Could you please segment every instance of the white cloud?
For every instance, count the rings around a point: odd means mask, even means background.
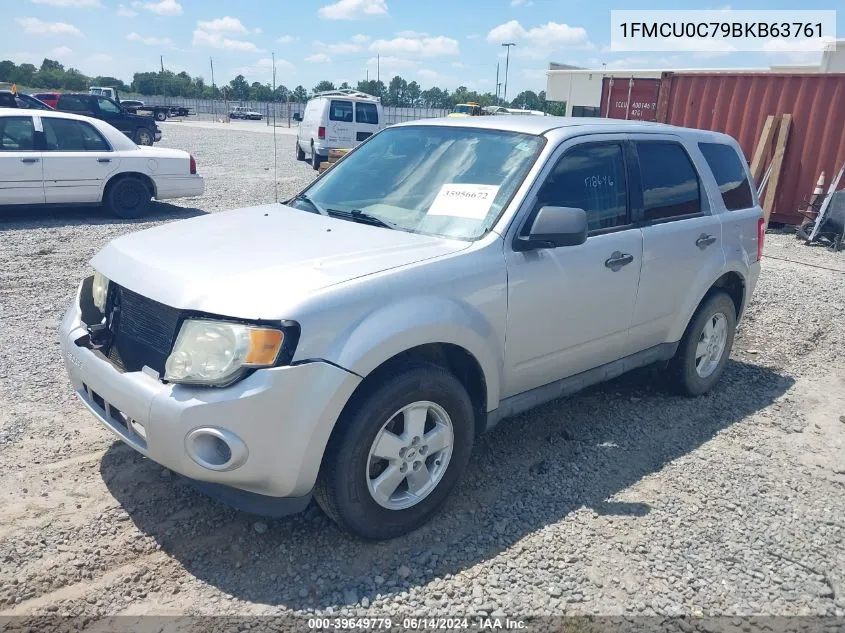
[[[251,65],[240,67],[235,69],[235,75],[240,74],[245,76],[251,81],[262,79],[268,82],[272,79],[273,62],[272,58],[262,58]],[[280,83],[279,78],[280,73],[284,73],[291,74],[295,73],[295,66],[291,63],[283,59],[276,59],[276,66],[277,83]]]
[[[129,8],[122,4],[120,4],[117,11],[117,15],[121,17],[134,17],[138,15],[137,12]]]
[[[256,35],[260,35],[263,33],[263,29],[259,27],[258,27],[254,29],[253,33]]]
[[[588,38],[586,30],[582,27],[572,27],[568,25],[552,22],[526,30],[516,19],[493,28],[487,35],[487,41],[493,43],[503,43],[508,42],[523,43],[531,48],[528,56],[535,56],[534,52],[545,54],[553,50],[578,48],[585,49],[593,47]]]
[[[144,2],[138,1],[132,2],[132,6],[136,8],[141,8],[163,16],[177,16],[183,13],[182,5],[177,0],[160,0],[156,2]]]
[[[161,38],[153,36],[144,37],[134,31],[125,36],[128,41],[137,42],[148,46],[165,47],[172,47],[173,43],[169,38]]]
[[[107,54],[100,53],[89,56],[85,61],[90,64],[103,65],[112,62],[114,58]]]
[[[331,58],[327,55],[323,53],[319,53],[306,57],[305,60],[310,63],[331,63]]]
[[[31,0],[33,4],[38,4],[64,8],[99,8],[103,6],[100,0]]]
[[[73,25],[61,22],[46,22],[34,17],[29,17],[25,18],[18,18],[15,20],[23,29],[24,33],[34,35],[45,35],[49,36],[60,35],[68,35],[84,37],[81,31]]]
[[[243,25],[239,19],[228,16],[221,17],[208,21],[198,21],[197,28],[210,33],[222,33],[243,35],[248,33],[248,29]]]
[[[455,55],[460,52],[457,40],[443,36],[413,38],[401,37],[390,40],[376,40],[370,46],[370,50],[379,54],[394,55],[407,55],[423,57],[434,57],[448,55]]]
[[[380,58],[372,57],[366,61],[367,67],[375,68],[377,66],[387,69],[400,69],[413,67],[417,66],[419,62],[398,57],[390,56],[385,56]]]
[[[524,6],[527,7],[533,6],[533,4],[534,4],[532,0],[511,0],[511,6],[514,7]]]
[[[276,40],[277,43],[284,44],[288,44],[293,42],[299,40],[299,37],[290,35],[283,35]]]
[[[73,50],[66,46],[61,46],[53,49],[52,48],[51,55],[52,58],[61,60],[71,56],[73,54]]]
[[[320,16],[325,19],[338,20],[351,20],[374,16],[387,15],[388,11],[386,0],[339,0],[338,2],[321,7],[318,12]]]
[[[192,43],[194,47],[206,47],[232,51],[257,52],[261,50],[251,41],[229,37],[226,35],[244,35],[250,32],[237,18],[226,16],[208,21],[199,21],[193,33]]]
[[[417,75],[422,78],[431,80],[435,80],[441,76],[440,74],[433,70],[425,68],[418,70]]]
[[[313,45],[318,48],[334,54],[347,54],[360,52],[365,44],[369,41],[369,37],[361,34],[357,34],[345,42],[325,43],[316,40]]]
[[[411,38],[420,38],[429,36],[429,33],[425,32],[419,32],[411,30],[403,30],[405,31],[400,31],[396,33],[396,37]]]

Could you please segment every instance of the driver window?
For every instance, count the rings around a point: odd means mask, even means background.
[[[100,111],[111,114],[121,114],[121,109],[117,105],[108,99],[103,97],[99,97],[97,99]]]
[[[77,120],[42,117],[42,121],[46,142],[46,151],[112,151],[103,137],[90,124]]]
[[[630,221],[627,200],[626,174],[622,146],[614,143],[583,144],[565,153],[552,170],[538,194],[537,206],[557,206],[581,208],[586,211],[589,231],[595,231],[628,225]]]

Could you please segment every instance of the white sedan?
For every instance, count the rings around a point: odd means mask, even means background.
[[[0,108],[0,207],[8,205],[103,205],[120,218],[140,217],[149,211],[152,198],[159,200],[200,195],[204,190],[204,179],[197,174],[195,157],[181,150],[138,146],[116,128],[100,120],[69,113]]]

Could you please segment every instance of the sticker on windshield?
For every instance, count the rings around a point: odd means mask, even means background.
[[[482,220],[486,217],[499,190],[499,186],[493,185],[458,183],[450,183],[442,186],[437,196],[428,211],[429,216],[447,216],[464,218],[476,220]]]
[[[526,142],[522,142],[517,145],[516,145],[515,149],[519,151],[526,152],[532,151],[534,147],[531,143]]]

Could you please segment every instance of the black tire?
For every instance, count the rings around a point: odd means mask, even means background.
[[[133,176],[124,176],[110,183],[105,193],[104,200],[106,206],[113,215],[125,219],[131,219],[145,216],[150,210],[152,194],[147,184],[140,178]]]
[[[158,110],[155,114],[155,120],[156,120],[160,122],[165,121],[168,117],[167,112],[162,110]]]
[[[669,366],[669,374],[672,385],[680,394],[691,396],[698,396],[710,391],[720,378],[730,357],[736,329],[736,309],[732,299],[726,292],[716,291],[707,295],[698,308],[688,326],[677,351]],[[702,377],[696,369],[696,349],[702,337],[707,322],[713,319],[718,313],[725,316],[727,330],[724,348],[716,366],[709,375]]]
[[[306,156],[304,152],[301,148],[299,142],[297,138],[295,147],[296,151],[296,160],[299,161],[305,161]]]
[[[316,151],[312,140],[311,147],[311,163],[314,170],[318,170],[321,162],[328,159],[320,155]]]
[[[314,492],[315,498],[326,514],[344,529],[366,539],[378,540],[398,537],[419,528],[438,511],[463,473],[470,458],[474,436],[473,408],[466,390],[453,374],[435,365],[419,364],[401,371],[383,375],[386,379],[377,378],[342,416],[327,446]],[[438,484],[420,501],[408,508],[399,510],[388,509],[375,501],[367,486],[369,452],[378,433],[394,414],[405,406],[418,401],[430,401],[442,407],[451,419],[454,439],[451,458]]]
[[[135,141],[137,145],[142,146],[152,146],[155,138],[154,133],[147,128],[138,128],[135,133]]]

